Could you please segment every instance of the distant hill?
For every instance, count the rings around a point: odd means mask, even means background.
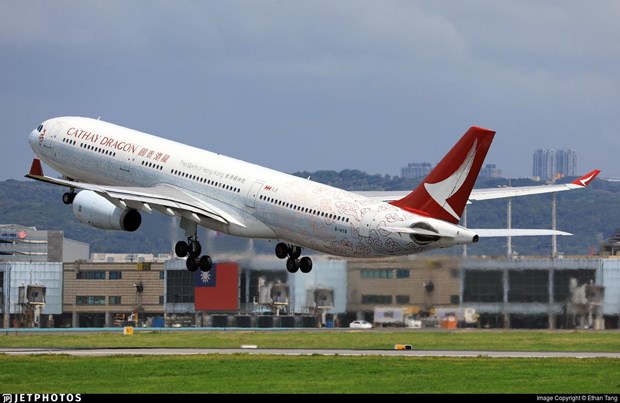
[[[134,233],[100,230],[81,223],[74,217],[71,206],[62,204],[64,188],[29,180],[8,180],[0,183],[0,224],[17,224],[36,227],[42,230],[62,230],[67,238],[89,243],[91,252],[108,253],[167,253],[173,251],[174,243],[184,237],[175,220],[158,213],[143,214],[143,225]],[[581,255],[599,251],[601,242],[612,236],[620,225],[620,192],[620,183],[597,179],[586,189],[557,193],[557,228],[575,235],[557,238],[558,251],[568,255]],[[355,170],[299,172],[295,175],[350,190],[393,190],[412,189],[420,181],[385,175],[371,175]],[[551,228],[551,194],[516,198],[512,200],[512,228]],[[467,226],[471,228],[490,228],[505,227],[507,223],[507,200],[477,201],[467,207]],[[513,250],[522,255],[548,255],[551,251],[551,237],[512,237]],[[477,244],[468,247],[468,255],[502,256],[506,254],[506,238],[483,239]],[[209,238],[213,257],[220,251],[244,250],[249,246],[246,239],[223,235]],[[488,179],[480,178],[475,187],[491,187],[508,185],[508,179]],[[253,247],[260,252],[271,252],[275,244],[264,241],[254,241]],[[525,179],[513,180],[509,183],[513,186],[538,185],[539,183]],[[429,253],[457,255],[463,253],[459,247]],[[204,240],[207,235],[206,229],[200,229],[199,237]]]

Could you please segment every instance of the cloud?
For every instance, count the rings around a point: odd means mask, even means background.
[[[530,175],[532,153],[538,148],[575,148],[584,171],[596,167],[620,174],[614,163],[615,131],[620,125],[615,106],[619,104],[620,30],[620,3],[613,1],[582,2],[496,1],[302,1],[111,1],[101,2],[65,1],[45,2],[28,0],[5,2],[0,18],[0,51],[3,55],[2,72],[7,79],[0,94],[0,118],[10,133],[25,133],[45,118],[66,114],[100,115],[120,123],[286,171],[353,168],[373,173],[397,175],[409,161],[436,162],[469,125],[483,125],[499,131],[487,160],[517,177]],[[15,142],[8,158],[30,158],[26,143]],[[4,176],[21,177],[20,160],[14,160]],[[592,143],[604,151],[593,158]]]

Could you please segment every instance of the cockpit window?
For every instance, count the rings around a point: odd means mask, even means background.
[[[40,132],[41,132],[42,128],[43,128],[43,124],[42,124],[38,126],[37,131]]]

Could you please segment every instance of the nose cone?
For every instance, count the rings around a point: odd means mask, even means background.
[[[37,147],[42,143],[43,137],[41,133],[36,129],[35,129],[30,132],[30,133],[28,137],[28,142],[33,150]]]

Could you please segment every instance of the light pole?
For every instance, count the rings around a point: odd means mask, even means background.
[[[143,289],[143,285],[141,281],[138,283],[131,284],[136,288],[136,306],[135,325],[139,327],[139,312],[141,311],[142,307],[142,301],[141,303]]]

